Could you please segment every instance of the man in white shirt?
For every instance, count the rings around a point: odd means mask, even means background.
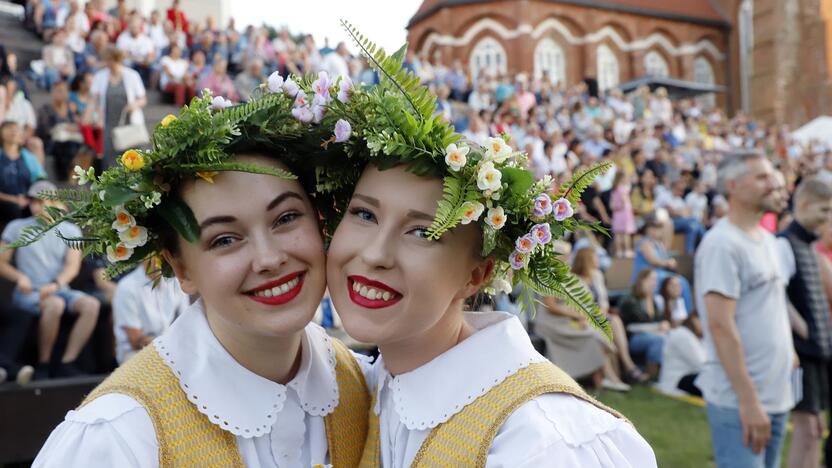
[[[708,201],[706,193],[707,189],[706,184],[701,180],[699,180],[694,183],[694,187],[692,191],[685,196],[685,204],[689,210],[691,215],[701,223],[705,222],[708,210]]]
[[[694,384],[701,389],[705,399],[717,466],[778,467],[788,414],[794,403],[790,384],[794,353],[788,315],[785,283],[778,260],[776,239],[759,225],[764,212],[774,209],[778,203],[774,171],[769,161],[759,154],[727,156],[719,167],[720,187],[728,196],[729,214],[707,233],[695,256],[695,283],[697,287],[697,303],[705,334],[706,361]]]
[[[685,234],[685,253],[689,255],[693,255],[700,239],[704,236],[705,232],[704,225],[692,215],[691,209],[687,205],[684,198],[686,183],[682,178],[673,183],[670,190],[663,190],[658,193],[655,203],[656,208],[666,209],[672,218],[674,228],[674,232]]]
[[[116,337],[116,356],[118,363],[122,364],[166,330],[178,315],[182,313],[189,305],[189,297],[180,288],[177,279],[162,279],[154,289],[153,280],[146,275],[147,262],[145,262],[119,281],[113,299],[112,305],[115,339]]]
[[[148,26],[148,35],[154,45],[156,54],[157,56],[161,55],[162,50],[168,47],[170,43],[164,22],[161,20],[161,16],[159,10],[152,10],[150,17],[150,22]],[[172,23],[170,28],[172,31]]]
[[[143,83],[147,85],[152,65],[156,55],[154,43],[149,36],[143,33],[142,28],[142,19],[135,15],[130,21],[128,30],[123,32],[118,38],[116,44],[118,48],[124,51],[127,57],[126,63],[138,72],[142,78]]]

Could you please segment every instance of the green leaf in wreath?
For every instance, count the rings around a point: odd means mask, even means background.
[[[502,182],[508,184],[511,193],[519,195],[527,192],[531,187],[534,181],[532,174],[528,171],[524,169],[509,167],[505,167],[500,169],[502,176]]]
[[[109,186],[104,191],[103,203],[105,206],[112,207],[123,205],[128,202],[140,197],[141,193],[119,186]]]
[[[498,231],[487,225],[482,226],[483,232],[483,237],[482,256],[485,257],[492,253],[496,247]]]
[[[196,242],[199,238],[200,231],[199,226],[190,208],[182,200],[170,196],[169,198],[156,208],[162,218],[172,227],[185,239],[191,243]]]

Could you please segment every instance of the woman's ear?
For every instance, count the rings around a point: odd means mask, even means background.
[[[190,278],[187,269],[182,261],[180,256],[176,256],[167,250],[163,250],[162,256],[166,262],[170,265],[173,270],[175,275],[179,281],[180,287],[186,294],[192,295],[199,294],[193,282]]]
[[[468,282],[462,290],[461,290],[458,298],[462,299],[466,299],[480,291],[491,278],[495,265],[494,257],[487,257],[487,258],[480,260],[473,268]]]

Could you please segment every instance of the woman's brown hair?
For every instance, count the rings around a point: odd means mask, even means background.
[[[594,269],[597,268],[597,254],[592,247],[584,247],[576,252],[572,265],[572,272],[579,277],[589,277]]]
[[[654,273],[654,270],[648,268],[643,269],[637,274],[635,282],[632,287],[632,295],[637,298],[643,298],[643,296],[650,297],[653,291],[643,291],[643,284],[648,276]]]
[[[115,62],[120,63],[124,61],[125,57],[125,53],[120,49],[114,45],[110,45],[103,51],[102,56],[105,61],[110,62]]]

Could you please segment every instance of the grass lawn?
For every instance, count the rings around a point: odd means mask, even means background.
[[[703,408],[687,402],[667,397],[647,387],[638,386],[628,393],[603,392],[599,397],[602,402],[618,410],[631,420],[642,436],[649,442],[656,454],[659,467],[684,468],[697,468],[714,467],[709,429]],[[790,437],[789,432],[784,446],[781,459],[781,466],[785,467]]]

